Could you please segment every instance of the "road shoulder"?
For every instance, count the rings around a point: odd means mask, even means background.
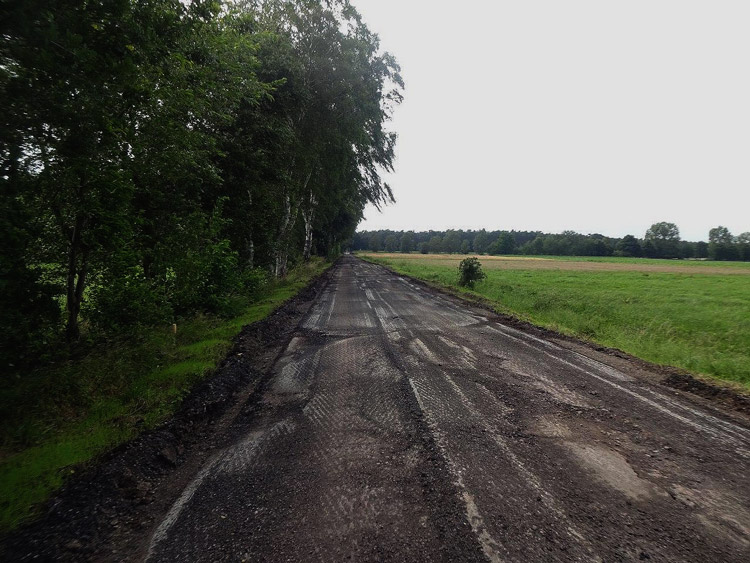
[[[380,267],[397,276],[401,277],[430,291],[448,298],[462,306],[481,311],[484,315],[490,313],[496,321],[540,338],[549,340],[562,347],[578,353],[617,369],[623,369],[641,379],[667,388],[692,402],[713,410],[718,410],[730,418],[747,423],[750,422],[750,396],[733,386],[720,381],[709,380],[676,367],[651,363],[618,349],[606,347],[533,324],[508,314],[498,312],[494,303],[490,300],[477,296],[460,293],[449,287],[407,275],[379,262],[371,261],[365,257],[357,256],[357,258]]]
[[[287,344],[298,324],[329,282],[333,266],[311,281],[309,285],[264,319],[243,328],[230,351],[214,373],[196,386],[173,417],[155,430],[147,432],[110,452],[92,467],[70,479],[60,492],[47,502],[41,517],[12,533],[0,545],[0,553],[8,560],[87,560],[111,557],[118,559],[117,546],[131,544],[132,539],[143,535],[169,507],[195,473],[220,445],[221,436],[267,376],[270,368]],[[127,559],[136,554],[128,553]]]

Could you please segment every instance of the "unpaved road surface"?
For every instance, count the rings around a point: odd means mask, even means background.
[[[635,375],[622,365],[615,368],[558,343],[499,323],[494,315],[467,306],[353,257],[343,258],[327,287],[306,315],[267,380],[230,429],[231,440],[198,470],[167,512],[160,517],[131,558],[153,561],[632,561],[750,561],[750,429],[738,419]]]

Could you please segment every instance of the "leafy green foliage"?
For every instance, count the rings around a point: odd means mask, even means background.
[[[255,292],[268,273],[283,276],[289,267],[313,254],[336,256],[342,242],[351,237],[367,203],[382,205],[393,200],[390,189],[381,179],[381,171],[392,169],[395,135],[385,129],[403,89],[398,66],[347,0],[271,0],[264,3],[160,0],[148,2],[110,1],[29,0],[3,9],[0,25],[0,102],[5,110],[0,118],[0,226],[7,245],[2,257],[3,366],[20,370],[65,334],[72,350],[93,341],[200,311],[222,313],[243,292]]]
[[[475,257],[468,257],[461,261],[458,268],[458,284],[463,287],[467,287],[473,289],[476,283],[486,278],[486,274],[482,270],[480,261]]]
[[[664,222],[654,223],[646,232],[644,240],[651,243],[649,250],[649,254],[644,254],[649,257],[668,258],[680,258],[680,253],[679,246],[680,236],[678,227],[674,223]]]
[[[629,257],[640,257],[643,252],[642,248],[638,240],[632,235],[627,235],[617,243],[615,253],[616,256]]]
[[[726,227],[720,226],[709,230],[708,257],[714,260],[736,260],[740,258],[742,248],[739,244],[735,246],[735,240],[730,231]]]
[[[488,251],[489,254],[498,255],[504,255],[515,254],[517,250],[517,246],[514,238],[510,232],[502,232],[496,241],[489,246]]]

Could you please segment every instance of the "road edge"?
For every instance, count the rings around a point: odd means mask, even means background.
[[[643,379],[675,391],[699,403],[711,406],[750,422],[750,391],[746,394],[720,381],[710,380],[678,367],[653,363],[616,348],[611,348],[580,338],[564,334],[532,323],[509,314],[498,311],[491,300],[479,296],[461,293],[447,286],[418,278],[400,272],[389,266],[355,254],[356,259],[381,267],[393,274],[399,276],[430,290],[453,299],[465,305],[478,308],[495,316],[501,323],[534,335],[553,340],[558,344],[589,356],[598,361],[605,359],[624,361],[633,364],[638,368]],[[610,367],[618,368],[617,364]]]
[[[0,539],[0,556],[15,561],[39,560],[76,561],[114,557],[112,551],[101,551],[104,546],[121,545],[124,538],[143,534],[149,527],[149,513],[163,508],[169,501],[156,502],[155,490],[171,489],[168,481],[179,477],[180,470],[201,465],[214,448],[212,439],[230,424],[243,404],[250,400],[310,307],[328,284],[339,260],[335,260],[295,295],[280,305],[265,318],[244,327],[235,337],[231,348],[214,372],[201,380],[183,401],[177,412],[160,426],[144,433],[104,454],[79,474],[73,477],[45,503],[40,516]],[[132,554],[121,556],[128,560]]]

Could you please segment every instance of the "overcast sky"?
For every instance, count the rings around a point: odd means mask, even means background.
[[[353,0],[371,29],[380,34],[382,47],[397,56],[406,82],[405,100],[390,127],[399,133],[395,174],[388,177],[398,202],[380,212],[369,207],[360,229],[500,229],[595,232],[611,236],[642,235],[651,223],[662,220],[677,223],[684,240],[706,240],[709,228],[722,224],[735,234],[750,230],[750,2],[717,0],[512,0],[446,2],[422,0]]]

